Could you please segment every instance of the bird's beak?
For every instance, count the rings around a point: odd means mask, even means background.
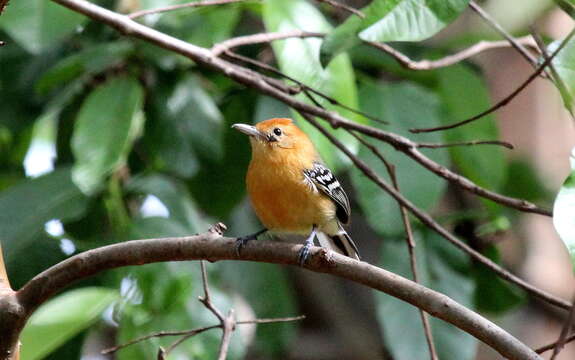
[[[232,125],[232,128],[237,130],[251,137],[262,138],[264,137],[262,133],[254,126],[245,124],[238,123]]]

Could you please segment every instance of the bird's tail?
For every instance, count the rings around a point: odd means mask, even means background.
[[[360,260],[359,252],[355,244],[352,239],[343,228],[340,227],[338,232],[332,235],[329,235],[323,232],[319,231],[317,234],[318,239],[322,247],[325,247],[343,255],[353,258],[357,260]]]

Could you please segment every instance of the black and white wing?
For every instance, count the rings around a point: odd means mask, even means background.
[[[348,224],[350,217],[350,206],[348,197],[338,181],[330,170],[320,163],[314,163],[313,168],[304,170],[304,181],[315,191],[319,190],[333,200],[336,205],[336,215],[339,221],[344,224]]]

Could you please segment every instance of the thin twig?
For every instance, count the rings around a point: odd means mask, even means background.
[[[202,280],[203,287],[204,291],[204,297],[199,297],[199,301],[207,308],[217,317],[221,324],[224,324],[225,318],[221,311],[214,306],[211,300],[210,292],[208,283],[206,269],[204,260],[200,261]]]
[[[232,334],[235,329],[235,323],[236,325],[234,314],[234,310],[230,309],[225,319],[224,319],[222,328],[223,330],[222,338],[220,346],[218,353],[218,360],[224,360],[226,359]]]
[[[316,0],[317,2],[324,3],[331,5],[333,7],[337,8],[342,9],[356,15],[357,16],[361,18],[365,18],[365,14],[359,10],[342,3],[340,3],[334,0]]]
[[[269,43],[273,41],[291,38],[325,37],[325,33],[313,32],[309,32],[295,29],[283,32],[260,33],[232,38],[223,41],[212,46],[211,51],[215,56],[219,56],[223,53],[236,47],[247,45],[251,45],[263,43]]]
[[[572,119],[575,120],[575,115],[572,108],[573,104],[572,103],[573,99],[570,94],[570,92],[565,83],[557,71],[552,61],[549,62],[549,67],[551,74],[551,79],[556,87],[562,95],[565,94],[570,97],[571,100],[568,104],[566,101],[565,106]],[[545,44],[534,28],[535,27],[531,27],[530,29],[532,36],[535,40],[540,52],[546,61],[549,57]]]
[[[440,131],[455,128],[466,124],[481,118],[505,106],[527,87],[532,81],[536,79],[551,62],[555,57],[566,45],[575,33],[575,27],[561,43],[557,49],[547,58],[543,62],[523,83],[507,96],[493,106],[482,112],[468,119],[448,125],[433,128],[419,129],[410,129],[410,132],[415,133],[429,132]]]
[[[192,2],[181,4],[174,5],[158,8],[138,11],[128,14],[127,16],[132,19],[138,18],[147,15],[167,12],[181,9],[186,8],[192,8],[219,5],[241,2],[247,1],[245,0],[199,0],[201,1]],[[251,1],[261,1],[259,0],[248,0]]]
[[[473,45],[454,54],[446,56],[440,59],[434,60],[424,60],[416,61],[411,59],[388,44],[370,41],[363,41],[367,44],[390,55],[402,66],[407,69],[421,71],[432,70],[453,65],[465,60],[487,50],[501,48],[506,48],[510,46],[510,42],[503,40],[499,41],[481,41]],[[517,43],[532,46],[536,46],[533,40],[529,35],[516,40]]]
[[[552,356],[551,356],[550,360],[554,360],[559,354],[564,347],[566,342],[567,337],[575,321],[575,295],[574,295],[571,308],[569,312],[568,316],[562,328],[562,330],[553,350]]]
[[[200,261],[203,288],[204,290],[204,297],[200,297],[199,300],[207,308],[220,320],[220,327],[222,330],[222,337],[218,353],[218,360],[225,360],[227,355],[232,333],[235,329],[236,322],[233,309],[229,309],[228,313],[225,317],[220,310],[215,307],[211,300],[206,268],[204,259]],[[170,350],[176,346],[170,346]]]
[[[522,46],[523,45],[519,42],[510,34],[475,2],[476,1],[471,0],[469,5],[473,11],[474,11],[487,23],[500,34],[528,61],[534,68],[537,66],[538,60]]]
[[[387,122],[367,113],[343,104],[334,98],[317,90],[286,74],[277,69],[272,66],[254,59],[253,59],[240,55],[229,50],[225,50],[224,52],[226,56],[255,66],[268,71],[295,83],[317,107],[323,108],[309,93],[315,94],[326,100],[331,104],[347,110],[371,120],[379,123],[388,124]]]
[[[507,142],[496,140],[476,140],[472,141],[465,142],[447,143],[418,143],[417,146],[419,148],[429,148],[434,149],[450,147],[461,146],[489,145],[496,145],[504,147],[510,149],[514,149],[513,145]]]
[[[417,267],[417,258],[414,250],[416,246],[412,228],[407,210],[399,201],[398,203],[402,219],[406,233],[406,241],[410,259],[410,263],[413,279],[416,283],[420,283]],[[370,149],[375,156],[379,158],[385,166],[395,189],[400,193],[399,185],[396,174],[395,166],[388,162],[387,160],[376,147],[358,135],[353,132],[348,132],[351,134],[366,147]],[[430,357],[433,360],[439,360],[434,342],[428,315],[423,310],[419,309],[420,314],[429,351]]]
[[[153,338],[176,336],[193,336],[212,329],[221,328],[221,324],[217,324],[209,326],[193,329],[173,331],[159,331],[134,339],[126,343],[102,350],[101,354],[108,354],[116,352],[128,346]],[[301,316],[277,318],[262,318],[250,320],[237,321],[236,325],[257,324],[261,324],[276,323],[297,321],[305,319],[305,315],[299,315]]]
[[[541,347],[540,347],[536,349],[535,350],[536,353],[541,354],[547,351],[554,349],[557,344],[557,341]],[[564,344],[566,344],[575,340],[575,333],[572,334],[566,338]]]

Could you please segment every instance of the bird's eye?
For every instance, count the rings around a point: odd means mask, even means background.
[[[283,135],[282,134],[282,130],[279,128],[274,128],[273,133],[277,136]]]

